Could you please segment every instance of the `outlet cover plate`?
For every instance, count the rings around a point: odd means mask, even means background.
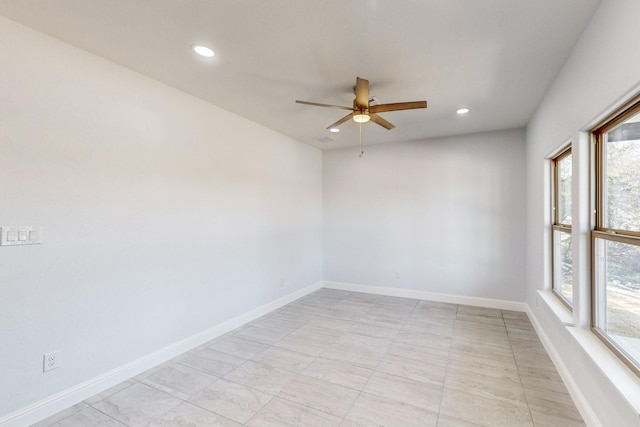
[[[43,372],[47,372],[51,370],[59,368],[61,363],[60,355],[60,351],[53,352],[47,353],[43,355]]]

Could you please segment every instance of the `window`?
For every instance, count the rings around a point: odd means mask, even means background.
[[[633,369],[640,374],[640,97],[628,107],[623,109],[594,131],[596,146],[596,225],[592,235],[592,261],[593,265],[592,280],[592,329]]]
[[[571,150],[570,147],[552,159],[552,195],[552,216],[553,220],[552,231],[552,288],[555,293],[567,307],[571,309],[573,299],[572,270],[572,238],[571,197],[572,175],[572,161]]]

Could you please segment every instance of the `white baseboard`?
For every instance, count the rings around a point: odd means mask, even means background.
[[[560,355],[553,345],[551,341],[544,331],[532,310],[527,306],[526,312],[533,326],[545,349],[549,355],[575,403],[577,408],[584,420],[585,424],[589,427],[602,427],[601,423],[594,412],[588,401],[576,383],[573,377],[567,368]]]
[[[284,296],[276,300],[196,334],[93,378],[0,418],[0,427],[25,427],[46,418],[72,406],[121,382],[134,377],[141,373],[237,328],[321,288],[323,283],[319,282]]]
[[[323,281],[323,287],[333,289],[382,295],[415,299],[467,305],[524,312],[527,311],[527,304],[522,302],[476,297],[437,293],[407,289],[382,287],[339,282]]]

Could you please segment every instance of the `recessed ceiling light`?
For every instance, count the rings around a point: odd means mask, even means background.
[[[333,133],[339,133],[340,131],[340,129],[338,128],[330,128],[329,131]]]
[[[456,111],[456,112],[458,115],[462,115],[467,114],[470,110],[467,108],[461,108]]]
[[[204,57],[213,57],[215,54],[213,50],[205,46],[199,45],[192,45],[192,50],[198,54]]]

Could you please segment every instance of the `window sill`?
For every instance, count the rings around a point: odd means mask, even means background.
[[[591,359],[603,374],[618,391],[634,411],[640,418],[640,378],[634,373],[593,333],[587,329],[574,327],[572,312],[550,291],[538,290],[538,298],[542,300],[559,321],[565,327],[574,340]]]
[[[553,292],[545,290],[538,290],[538,298],[542,299],[551,310],[561,324],[565,326],[572,327],[574,326],[573,315],[571,311],[563,304]]]
[[[604,343],[589,330],[579,328],[569,327],[568,331],[599,368],[601,371],[617,389],[634,410],[640,417],[640,378],[631,371]]]

